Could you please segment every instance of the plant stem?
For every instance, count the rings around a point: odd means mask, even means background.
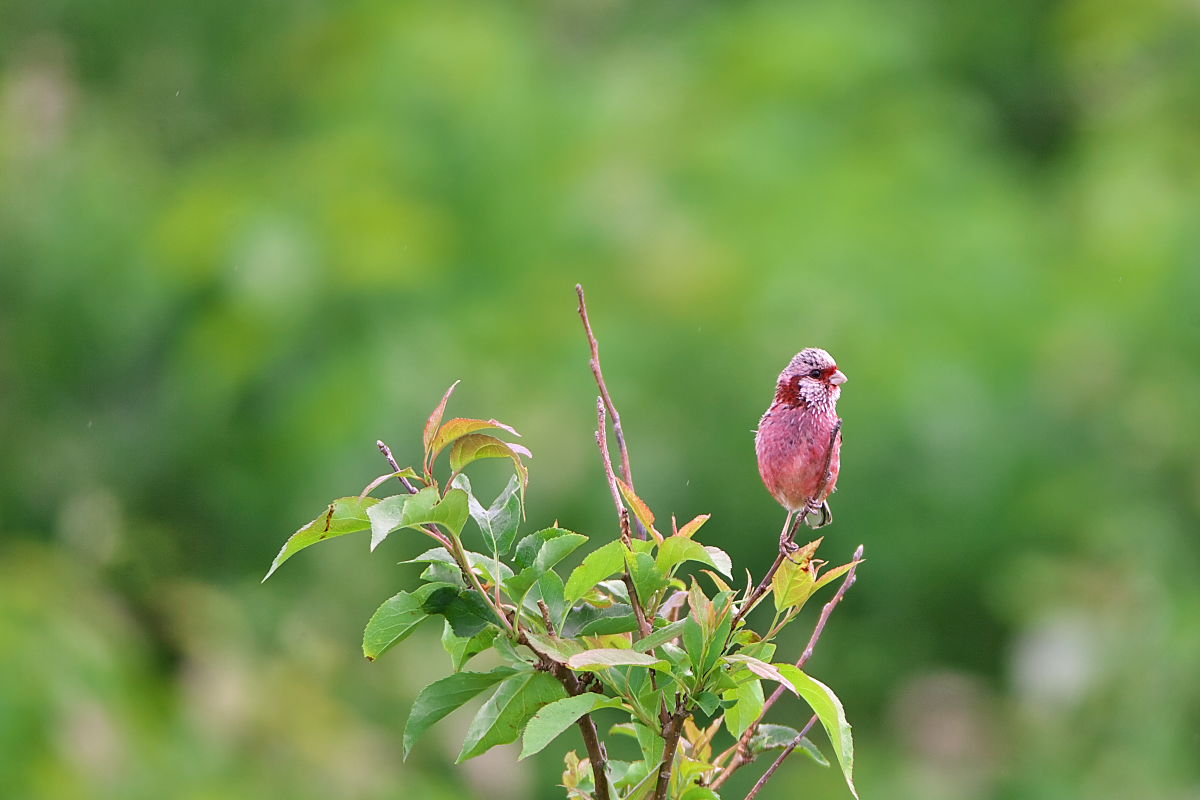
[[[663,759],[660,766],[653,800],[663,800],[667,797],[674,766],[674,762],[682,730],[683,719],[687,716],[687,711],[680,705],[673,714],[669,716],[663,730],[664,748]]]
[[[746,796],[744,800],[753,800],[784,761],[802,742],[807,733],[817,721],[818,717],[814,714],[802,730],[787,746],[775,761],[760,778]]]
[[[598,343],[589,321],[584,291],[581,284],[577,284],[576,291],[579,301],[578,312],[581,318],[587,337],[591,354],[590,365],[604,404],[612,420],[614,431],[621,456],[624,482],[632,489],[634,487],[629,456],[619,413],[612,399],[603,376],[598,348]],[[640,521],[636,521],[639,538],[646,539],[648,535]]]
[[[583,738],[593,776],[597,800],[611,800],[612,796],[607,774],[607,754],[591,714],[585,714],[576,721]],[[577,675],[564,665],[555,661],[535,648],[518,626],[517,641],[528,647],[538,656],[540,668],[545,670],[560,682],[569,695],[576,696],[585,692],[587,688]]]

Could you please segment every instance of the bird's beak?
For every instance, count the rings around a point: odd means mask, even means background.
[[[836,386],[845,383],[847,379],[846,375],[839,370],[837,370],[829,377],[829,383]]]

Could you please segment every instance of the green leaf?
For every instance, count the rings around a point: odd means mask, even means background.
[[[717,571],[732,580],[732,561],[728,554],[724,551],[714,546],[705,546],[704,548],[712,560],[711,562]]]
[[[622,700],[587,691],[587,693],[561,699],[544,706],[533,715],[524,731],[520,760],[539,752],[580,718],[600,708],[616,708],[622,706]]]
[[[669,623],[634,643],[634,649],[643,652],[649,652],[655,648],[680,636],[686,624],[686,620]]]
[[[506,555],[511,547],[516,535],[522,515],[521,500],[517,493],[520,484],[515,474],[489,507],[485,509],[473,495],[468,492],[468,507],[470,515],[474,520],[482,533],[490,552],[500,555]]]
[[[449,621],[445,621],[441,643],[451,659],[453,671],[458,672],[469,659],[492,646],[493,641],[499,632],[498,628],[490,626],[471,637],[461,637],[455,635]]]
[[[655,592],[667,586],[669,579],[667,575],[659,570],[653,558],[646,552],[627,555],[627,562],[635,588],[644,605],[648,604]]]
[[[840,701],[829,687],[809,676],[793,665],[789,664],[776,664],[778,668],[796,687],[800,695],[809,705],[818,716],[829,737],[844,776],[852,795],[857,799],[858,795],[853,782],[853,743],[850,725],[847,721]]]
[[[448,584],[425,584],[413,592],[400,592],[387,600],[375,611],[365,628],[363,636],[363,652],[365,657],[372,661],[408,636],[429,614],[421,607],[431,593]]]
[[[696,703],[700,710],[707,716],[711,717],[720,705],[720,698],[714,693],[710,691],[705,691],[696,696]]]
[[[296,531],[285,543],[275,558],[263,581],[267,580],[284,562],[297,552],[313,544],[346,534],[370,528],[369,510],[381,501],[371,497],[345,497],[336,500],[318,517]]]
[[[426,466],[430,464],[429,452],[437,431],[440,426],[447,404],[454,390],[461,381],[455,381],[447,390],[438,405],[433,411],[426,424],[423,433],[423,446],[426,453]]]
[[[574,637],[584,635],[598,635],[630,632],[638,629],[638,624],[631,605],[621,603],[599,608],[585,603],[569,612],[562,626],[562,634],[566,637]]]
[[[563,686],[546,672],[528,671],[513,675],[502,682],[472,720],[456,763],[482,754],[494,746],[513,742],[519,737],[522,730],[536,712],[542,707],[566,696]]]
[[[680,564],[686,561],[697,561],[711,566],[724,574],[728,575],[728,565],[719,565],[706,548],[694,540],[677,536],[673,536],[666,539],[659,548],[656,561],[658,569],[664,573],[670,573]]]
[[[710,789],[703,786],[694,785],[687,788],[680,797],[679,800],[720,800],[720,796]]]
[[[723,692],[723,699],[734,701],[725,713],[725,723],[731,735],[736,739],[762,714],[763,708],[765,702],[761,682],[757,679],[753,679],[740,684],[733,689]]]
[[[508,458],[512,460],[523,491],[528,483],[528,471],[521,459],[533,457],[529,450],[520,445],[507,442],[486,434],[469,434],[455,441],[450,453],[450,466],[456,473],[474,461],[487,458]]]
[[[565,618],[571,607],[565,600],[563,580],[555,571],[549,571],[538,579],[538,589],[542,599],[549,608],[551,619],[557,629],[561,630]]]
[[[585,542],[588,537],[556,527],[551,527],[536,532],[522,538],[518,544],[513,559],[515,563],[523,568],[533,568],[539,575],[552,568]]]
[[[484,554],[473,551],[464,551],[469,565],[488,582],[499,580],[503,581],[512,577],[512,572],[503,562]],[[414,563],[439,563],[452,566],[456,571],[460,571],[457,562],[451,553],[443,547],[439,546],[425,551],[416,557],[399,563],[403,564]],[[498,566],[500,575],[494,574]]]
[[[439,587],[430,594],[421,605],[426,614],[444,616],[452,627],[455,635],[466,638],[473,637],[490,624],[499,624],[499,620],[491,608],[478,594],[474,589],[461,590],[454,587]]]
[[[657,658],[651,655],[631,650],[612,648],[598,648],[584,651],[570,657],[567,661],[567,666],[576,671],[592,671],[617,666],[637,666],[663,670],[669,669],[669,663],[665,660]]]
[[[758,726],[753,737],[749,740],[749,747],[752,753],[757,755],[770,750],[782,749],[790,745],[800,734],[798,730],[788,726],[764,723]],[[795,750],[802,752],[821,766],[829,767],[830,763],[815,745],[805,736]]]
[[[583,561],[570,575],[565,585],[564,596],[567,604],[573,604],[586,594],[602,580],[623,569],[625,548],[620,540],[615,540],[602,546],[586,556]]]
[[[385,498],[368,511],[372,529],[371,550],[375,549],[392,531],[402,527],[418,527],[425,524],[438,524],[457,536],[461,531],[468,515],[466,493],[459,489],[449,489],[444,498],[439,498],[436,487],[428,486],[412,495],[397,495]]]
[[[787,677],[783,675],[778,667],[748,655],[738,653],[725,656],[723,660],[729,663],[744,664],[751,672],[760,677],[778,682],[794,694],[798,694],[798,690]]]
[[[581,652],[586,648],[575,639],[564,639],[546,634],[541,634],[530,632],[525,634],[530,646],[534,651],[545,656],[558,663],[565,664],[571,656]]]
[[[459,672],[431,683],[419,692],[413,703],[403,734],[403,755],[405,759],[420,736],[431,726],[484,690],[514,674],[515,670],[509,667],[498,667],[486,673]]]
[[[683,646],[696,673],[700,672],[705,659],[706,645],[706,638],[702,628],[696,619],[694,614],[690,614],[683,622],[682,637]]]

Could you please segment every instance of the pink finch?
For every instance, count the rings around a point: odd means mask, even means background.
[[[783,552],[794,550],[791,528],[794,515],[799,515],[798,525],[810,514],[821,511],[821,520],[811,527],[819,528],[833,520],[826,498],[834,491],[840,467],[841,421],[835,410],[845,378],[828,352],[818,348],[806,348],[797,354],[779,376],[773,403],[761,419],[756,435],[756,450],[760,474],[769,492],[789,513],[779,542]]]

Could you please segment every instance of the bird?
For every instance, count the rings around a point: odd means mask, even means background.
[[[846,376],[829,353],[821,348],[805,348],[795,355],[779,375],[773,401],[761,419],[755,437],[755,447],[760,475],[768,491],[788,512],[780,540],[780,551],[785,555],[798,549],[793,542],[793,520],[797,514],[796,527],[806,522],[810,514],[821,513],[820,519],[809,527],[819,528],[833,521],[827,498],[835,489],[840,467],[841,432],[842,420],[838,417],[836,408]]]

